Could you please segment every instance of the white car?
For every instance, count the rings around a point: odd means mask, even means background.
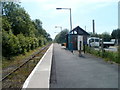
[[[99,47],[100,45],[100,38],[94,37],[90,37],[89,39],[88,37],[87,44],[88,46],[93,47]]]

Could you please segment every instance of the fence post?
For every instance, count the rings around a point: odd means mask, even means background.
[[[102,52],[102,56],[103,58],[104,50],[103,39],[102,37],[101,48]]]
[[[79,52],[79,56],[81,56],[81,40],[80,42],[80,47]]]
[[[83,44],[84,53],[85,55],[85,44]]]

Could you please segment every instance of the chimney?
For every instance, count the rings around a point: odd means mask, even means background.
[[[118,27],[120,30],[120,0],[118,3]]]
[[[93,19],[93,34],[95,34],[95,23]]]

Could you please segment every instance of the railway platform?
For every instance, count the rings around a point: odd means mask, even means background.
[[[73,53],[66,49],[62,46],[58,44],[52,44],[46,53],[37,65],[25,82],[23,86],[23,89],[28,88],[67,88],[109,88],[109,90],[117,90],[118,86],[118,65],[116,64],[111,64],[106,62],[100,58],[98,58],[88,54],[83,54],[82,58],[81,56],[80,58],[78,54],[76,51]]]
[[[23,86],[23,90],[25,90],[27,88],[49,88],[50,73],[51,71],[52,60],[53,48],[53,44],[52,44],[41,59],[38,63],[34,69],[28,77],[25,82]]]
[[[74,53],[72,53],[68,50],[67,50],[63,47],[57,44],[54,44],[54,56],[53,60],[54,62],[51,77],[51,81],[50,88],[114,88],[118,88],[118,65],[116,64],[111,64],[107,62],[106,62],[102,59],[91,55],[89,54],[83,54],[80,58],[77,51],[74,51]],[[110,90],[112,89],[108,89]],[[113,89],[115,90],[117,89]]]

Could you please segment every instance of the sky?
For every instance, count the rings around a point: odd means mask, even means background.
[[[79,26],[84,29],[86,25],[86,30],[87,32],[91,32],[93,31],[92,22],[93,18],[95,21],[95,32],[99,34],[103,33],[104,32],[108,32],[110,35],[113,30],[118,28],[118,1],[120,0],[21,0],[21,1],[20,5],[23,7],[30,16],[32,20],[36,19],[40,19],[41,20],[43,24],[42,25],[45,30],[50,34],[52,39],[56,38],[54,37],[62,30],[59,28],[55,28],[55,26],[60,26],[63,28],[61,29],[66,29],[66,28],[70,30],[70,11],[68,10],[63,9],[61,10],[56,10],[56,8],[71,8],[72,16],[72,29],[73,29],[78,26]]]

